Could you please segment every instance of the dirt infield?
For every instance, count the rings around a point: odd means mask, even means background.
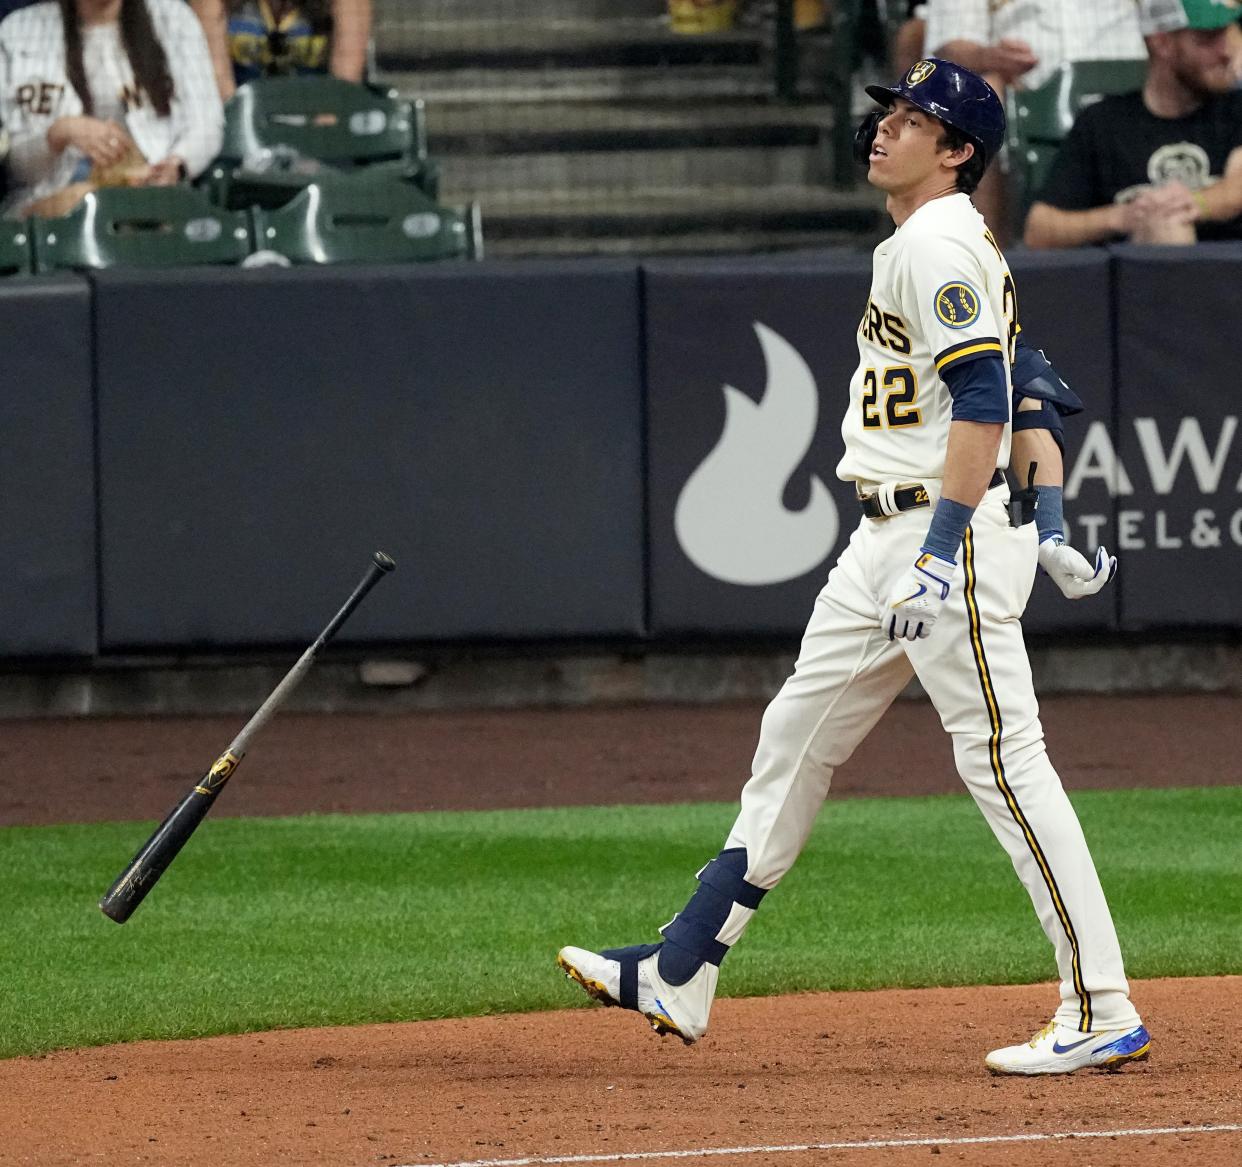
[[[212,815],[258,815],[337,811],[356,812],[736,800],[754,751],[762,705],[745,704],[373,715],[280,715],[262,732]],[[160,818],[230,742],[245,718],[57,719],[4,722],[0,739],[0,825]],[[1050,752],[1068,789],[1236,784],[1242,780],[1242,697],[1200,695],[1181,697],[1055,697],[1041,703]],[[927,702],[899,701],[833,780],[834,795],[897,795],[961,791],[948,742]]]
[[[1239,1167],[1242,1130],[1202,1130],[1242,1123],[1242,977],[1136,984],[1134,993],[1156,1040],[1151,1061],[1116,1074],[1094,1072],[1046,1081],[990,1078],[981,1055],[1041,1027],[1056,999],[1053,986],[825,994],[718,1002],[708,1038],[693,1048],[655,1038],[634,1015],[596,1009],[495,1018],[271,1033],[188,1042],[148,1042],[0,1062],[0,1164],[175,1164],[187,1167],[265,1167],[269,1164],[378,1165],[584,1161],[703,1162],[759,1167],[928,1163],[1094,1167]],[[465,714],[281,716],[263,734],[215,813],[244,815],[733,799],[755,744],[757,705]],[[0,824],[159,818],[237,731],[232,719],[13,722],[0,732]],[[1056,699],[1043,703],[1050,748],[1068,787],[1235,784],[1242,750],[1242,700],[1221,697]],[[836,779],[836,793],[901,794],[959,790],[948,747],[927,705],[902,701]]]
[[[348,1167],[678,1151],[683,1161],[770,1167],[820,1164],[889,1167],[942,1162],[979,1167],[1039,1164],[1080,1167],[1235,1167],[1242,1162],[1242,1131],[1188,1132],[1184,1127],[1242,1123],[1237,1017],[1242,1003],[1242,977],[1208,981],[1154,981],[1135,987],[1157,1042],[1151,1061],[1113,1074],[1096,1071],[1054,1080],[997,1079],[982,1070],[981,1053],[1041,1024],[1055,993],[1051,986],[832,994],[718,1002],[709,1035],[695,1047],[655,1037],[635,1015],[597,1009],[471,1020],[285,1032],[187,1042],[143,1043],[0,1062],[0,1162],[47,1166],[91,1163],[239,1167],[297,1163]],[[1130,1135],[1059,1142],[993,1142],[781,1152],[790,1144],[948,1140],[1130,1130],[1177,1129],[1178,1133]],[[692,1154],[732,1147],[770,1148],[733,1156]]]

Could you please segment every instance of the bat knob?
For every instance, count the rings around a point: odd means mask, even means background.
[[[395,562],[392,558],[382,551],[377,550],[373,555],[373,563],[387,573],[394,570],[396,566]]]

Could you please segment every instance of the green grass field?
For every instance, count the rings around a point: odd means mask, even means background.
[[[693,890],[695,869],[716,852],[734,815],[732,804],[207,821],[131,921],[120,928],[98,913],[96,901],[153,825],[136,823],[0,829],[0,866],[9,905],[0,944],[0,1057],[131,1039],[567,1007],[586,1001],[554,968],[555,950],[564,943],[603,946],[649,940]],[[797,867],[768,899],[722,975],[722,994],[746,996],[812,989],[1026,982],[1053,978],[1051,952],[1004,854],[966,796],[829,802]],[[1242,973],[1242,788],[1079,793],[1074,798],[1108,890],[1132,977]]]

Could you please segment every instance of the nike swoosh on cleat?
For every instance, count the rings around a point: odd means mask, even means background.
[[[683,1036],[663,1002],[656,998],[655,1002],[656,1008],[656,1012],[647,1016],[656,1018],[663,1024],[679,1036]]]
[[[655,1031],[662,1036],[670,1034],[680,1038],[688,1046],[694,1044],[694,1039],[686,1035],[673,1020],[667,1009],[657,997],[655,1003],[658,1011],[644,1014]]]
[[[1094,1040],[1096,1035],[1089,1035],[1088,1037],[1077,1042],[1066,1045],[1061,1045],[1059,1040],[1054,1040],[1053,1048],[1053,1053],[1060,1055],[1069,1053]]]

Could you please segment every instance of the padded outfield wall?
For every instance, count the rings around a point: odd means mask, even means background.
[[[754,259],[487,263],[438,267],[214,270],[7,280],[0,289],[0,323],[9,381],[3,398],[0,657],[85,659],[301,644],[314,635],[375,546],[394,554],[402,570],[347,628],[356,644],[626,642],[641,648],[707,638],[794,637],[856,519],[848,488],[835,479],[841,417],[869,275],[868,256],[831,252]],[[1236,366],[1242,247],[1202,245],[1194,250],[1137,248],[1012,257],[1024,330],[1088,402],[1088,413],[1070,421],[1066,512],[1079,548],[1105,543],[1123,558],[1119,584],[1091,603],[1069,604],[1040,578],[1027,619],[1030,630],[1077,635],[1237,629],[1242,558],[1242,460]]]

